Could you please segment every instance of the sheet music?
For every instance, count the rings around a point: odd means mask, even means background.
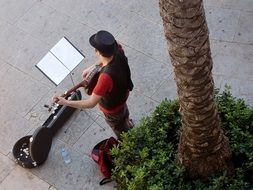
[[[74,47],[73,46],[66,38],[62,38],[50,51],[68,68],[71,71],[82,61],[84,57],[80,54],[78,50]]]
[[[59,84],[70,72],[54,55],[50,52],[49,51],[37,65],[38,68],[53,82],[57,85],[59,85]]]
[[[59,85],[60,83],[84,58],[84,56],[64,37],[48,52],[36,66],[39,70],[49,78],[54,84]]]

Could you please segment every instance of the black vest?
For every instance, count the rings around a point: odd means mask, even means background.
[[[124,103],[127,99],[128,91],[131,91],[133,88],[133,82],[132,84],[130,69],[128,64],[128,60],[124,53],[119,50],[114,55],[113,59],[112,60],[109,64],[102,68],[101,72],[99,73],[105,73],[109,75],[112,79],[113,83],[113,87],[111,91],[112,92],[107,92],[105,96],[103,96],[99,103],[103,108],[108,109],[112,109]]]

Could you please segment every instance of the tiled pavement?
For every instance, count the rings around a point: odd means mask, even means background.
[[[93,63],[94,59],[94,52],[88,42],[89,36],[99,30],[103,29],[108,30],[114,34],[119,42],[124,46],[132,72],[132,76],[135,86],[128,102],[131,115],[135,122],[152,112],[162,99],[167,98],[171,99],[176,97],[176,88],[173,78],[172,67],[167,52],[161,19],[159,15],[158,0],[144,0],[77,0],[73,1],[65,0],[0,0],[0,76],[1,80],[0,91],[1,95],[0,102],[0,190],[54,190],[113,189],[115,184],[111,183],[102,187],[98,184],[102,177],[96,165],[89,156],[91,148],[99,141],[112,135],[112,131],[106,125],[98,109],[78,111],[72,117],[54,139],[52,148],[47,160],[41,167],[33,169],[24,169],[14,163],[11,150],[15,142],[23,136],[30,134],[45,121],[49,114],[43,105],[49,103],[53,94],[63,92],[72,86],[71,78],[67,77],[57,88],[41,73],[34,66],[64,35],[87,57],[73,72],[72,77],[75,83],[80,82],[82,69]],[[213,74],[217,88],[224,88],[225,83],[231,85],[235,96],[244,98],[252,106],[253,88],[253,4],[253,0],[205,0],[205,9],[210,32],[212,54],[214,63]],[[67,165],[61,160],[60,149],[63,145],[70,151],[72,162]]]

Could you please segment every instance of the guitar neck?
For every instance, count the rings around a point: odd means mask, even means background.
[[[88,75],[88,77],[86,77],[86,79],[82,81],[75,86],[70,89],[62,95],[60,96],[65,97],[69,95],[73,92],[77,90],[78,88],[83,87],[85,88],[88,87],[88,86],[95,77],[97,81],[97,78],[99,78],[94,76],[98,76],[99,73],[102,68],[101,64],[97,65],[95,65],[94,68],[93,67],[91,71]]]
[[[86,87],[88,84],[87,80],[84,80],[82,81],[67,91],[62,95],[60,96],[64,97],[68,96],[73,92],[77,90],[78,88],[82,87]]]

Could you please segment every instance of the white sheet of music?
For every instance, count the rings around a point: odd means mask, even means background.
[[[50,50],[67,68],[71,71],[82,61],[84,57],[79,53],[76,49],[66,38],[63,38]]]
[[[53,82],[57,85],[71,72],[50,52],[49,51],[37,65],[38,68]]]
[[[54,84],[59,85],[62,80],[84,59],[84,57],[68,40],[64,37],[48,52],[36,66],[42,72],[51,80]]]

